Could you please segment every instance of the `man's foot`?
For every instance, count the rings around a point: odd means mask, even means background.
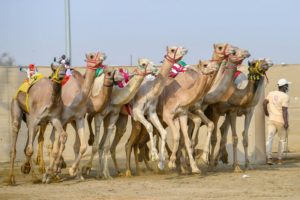
[[[273,161],[272,158],[268,158],[267,161],[268,166],[269,165],[273,165]]]
[[[282,165],[283,163],[282,159],[278,159],[277,163],[278,165]]]

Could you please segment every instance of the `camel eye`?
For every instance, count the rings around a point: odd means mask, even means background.
[[[176,51],[173,49],[171,49],[171,52],[174,53]]]
[[[147,65],[144,63],[141,65],[144,67]]]
[[[219,49],[217,50],[220,50],[221,52],[222,48],[221,46],[217,48]]]
[[[95,57],[92,55],[89,57],[92,59]]]
[[[206,68],[207,66],[207,64],[202,65]]]

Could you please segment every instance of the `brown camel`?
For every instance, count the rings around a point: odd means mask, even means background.
[[[33,153],[33,143],[39,127],[45,125],[50,122],[59,133],[61,135],[65,135],[60,119],[62,105],[61,96],[61,81],[65,75],[66,69],[64,66],[57,67],[57,68],[52,65],[51,64],[51,68],[54,74],[51,79],[43,78],[38,81],[29,88],[27,93],[20,91],[17,94],[12,100],[11,105],[12,133],[11,159],[11,163],[9,177],[9,184],[15,184],[14,167],[14,163],[16,156],[16,144],[19,130],[21,126],[21,121],[23,117],[27,125],[28,129],[28,138],[25,150],[24,151],[26,155],[26,162],[22,165],[21,169],[23,173],[27,174],[30,172],[32,163],[31,162],[31,157]]]
[[[100,112],[89,113],[88,120],[90,124],[94,116],[95,122],[95,138],[93,142],[93,147],[92,154],[88,163],[82,169],[83,174],[89,173],[91,169],[92,165],[93,158],[98,149],[99,157],[100,168],[97,172],[97,177],[102,176],[105,178],[111,178],[108,169],[107,162],[109,151],[110,145],[109,143],[111,135],[115,132],[115,124],[118,119],[120,111],[123,105],[128,104],[134,97],[143,81],[145,76],[152,72],[147,71],[148,68],[154,68],[153,63],[146,59],[139,59],[139,66],[135,70],[135,75],[130,79],[128,83],[124,88],[114,87],[112,91],[111,98],[108,105]],[[101,124],[104,119],[104,133],[100,143],[99,145],[100,128]],[[89,126],[91,132],[92,130],[91,126]],[[99,146],[97,149],[97,145]]]
[[[164,58],[165,58],[161,67],[160,68],[158,73],[154,80],[150,81],[146,81],[142,85],[134,98],[131,102],[132,108],[132,117],[134,121],[138,121],[145,126],[150,137],[150,156],[151,160],[157,160],[158,158],[157,150],[154,145],[153,138],[153,128],[152,123],[159,132],[162,138],[162,141],[160,151],[160,157],[159,168],[162,169],[164,168],[164,161],[165,159],[164,154],[166,134],[166,131],[161,124],[159,120],[157,115],[156,110],[158,99],[164,88],[167,82],[169,75],[171,69],[174,64],[183,58],[183,56],[187,54],[187,50],[183,47],[178,47],[175,46],[171,47],[167,47],[167,53]],[[123,134],[117,130],[111,149],[112,154],[112,158],[114,162],[117,172],[119,172],[115,154],[115,149]],[[127,118],[126,122],[118,121],[122,124],[126,126]],[[126,146],[126,152],[128,153],[129,146]],[[117,123],[117,126],[121,128],[122,131],[126,129],[122,128]],[[129,176],[131,174],[126,174]]]
[[[76,70],[73,71],[73,75],[71,77],[68,81],[62,88],[62,94],[61,96],[63,103],[61,119],[62,124],[66,129],[66,125],[70,122],[74,122],[71,124],[76,127],[76,138],[74,146],[75,156],[75,160],[71,167],[69,171],[70,176],[75,176],[81,159],[83,155],[86,150],[87,146],[84,135],[84,118],[86,111],[90,93],[95,77],[95,72],[106,58],[106,54],[98,52],[96,53],[90,53],[86,55],[87,68],[85,74],[85,78]],[[55,130],[53,128],[50,138],[51,139],[54,157],[59,161],[55,163],[56,167],[53,171],[57,172],[59,162],[65,147],[65,143],[67,139],[67,134],[63,138],[59,140],[59,134],[55,134]],[[43,178],[43,182],[50,182],[51,174],[53,170],[50,165]],[[110,98],[105,96],[102,98]],[[111,74],[106,74],[109,76]]]
[[[227,114],[225,120],[220,129],[222,138],[221,137],[220,148],[218,154],[215,160],[215,164],[216,166],[221,156],[224,162],[228,162],[227,157],[226,147],[227,137],[227,133],[230,125],[231,126],[233,142],[233,166],[235,172],[240,172],[241,170],[237,161],[237,148],[238,138],[236,132],[236,120],[237,116],[245,115],[244,127],[243,136],[243,142],[245,157],[245,167],[247,170],[250,165],[248,157],[248,132],[251,120],[253,114],[254,108],[257,104],[261,95],[262,88],[264,87],[264,77],[266,72],[273,64],[265,59],[260,60],[254,60],[248,63],[249,66],[248,83],[244,89],[240,89],[235,86],[235,90],[231,97],[229,98],[227,102],[222,102],[212,105],[212,114],[214,117],[212,118],[216,120],[215,124],[217,125],[217,121],[221,115]]]

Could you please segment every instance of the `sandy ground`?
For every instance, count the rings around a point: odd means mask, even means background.
[[[67,174],[67,170],[63,170],[63,181],[45,185],[40,182],[33,183],[30,175],[22,175],[20,172],[20,164],[16,168],[16,173],[17,186],[7,186],[5,180],[8,170],[8,164],[1,164],[0,175],[0,199],[13,199],[32,200],[55,199],[55,198],[64,199],[131,199],[222,199],[300,199],[300,154],[293,153],[288,155],[284,165],[275,165],[271,166],[263,165],[255,165],[253,170],[248,171],[241,173],[233,173],[231,166],[225,165],[219,165],[215,172],[208,172],[206,166],[200,165],[203,172],[201,175],[179,175],[175,172],[165,171],[164,173],[150,172],[143,169],[141,176],[134,176],[129,178],[121,176],[121,177],[114,176],[113,180],[99,180],[95,179],[95,169],[92,174],[83,181],[71,178]],[[124,167],[124,160],[121,160],[121,166]],[[243,179],[243,175],[249,176]],[[156,163],[151,163],[154,167]]]

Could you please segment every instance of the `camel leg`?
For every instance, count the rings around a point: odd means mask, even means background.
[[[101,124],[104,118],[104,116],[100,114],[96,114],[94,118],[95,130],[95,138],[93,142],[92,150],[90,158],[87,164],[82,167],[82,174],[89,174],[91,170],[93,161],[95,155],[98,151],[99,144],[100,132]]]
[[[44,141],[44,134],[47,127],[47,125],[44,125],[40,126],[40,129],[38,139],[38,150],[36,160],[36,164],[39,165],[39,172],[42,174],[46,173],[45,172],[45,167],[43,151]]]
[[[188,130],[187,122],[188,118],[187,115],[183,115],[179,117],[180,124],[183,136],[184,136],[184,140],[187,153],[189,158],[189,162],[192,169],[192,173],[200,173],[200,171],[196,164],[195,160],[194,160],[192,148],[191,142],[189,137]]]
[[[223,163],[228,163],[228,154],[226,150],[227,138],[227,136],[230,124],[230,120],[229,115],[226,115],[225,120],[221,126],[220,128],[221,136],[220,147],[217,155],[214,162],[214,164],[216,167],[218,163],[220,159],[221,159]]]
[[[138,158],[138,152],[137,154],[138,149],[138,145],[136,144],[135,143],[133,147],[134,151],[134,155],[136,167],[136,175],[140,176],[138,175],[140,175],[140,170]]]
[[[88,145],[91,146],[93,145],[94,141],[94,135],[92,127],[92,121],[94,117],[93,115],[89,114],[87,116],[88,127],[89,129],[89,136]]]
[[[245,168],[248,169],[252,169],[252,167],[249,160],[248,151],[248,133],[250,125],[251,120],[253,115],[253,111],[254,111],[252,107],[251,110],[246,113],[245,117],[245,121],[243,135],[243,142],[245,157]]]
[[[131,157],[131,153],[133,145],[136,141],[140,134],[141,130],[141,123],[138,121],[136,121],[132,120],[132,129],[131,134],[125,146],[126,154],[126,176],[130,177],[132,173],[131,172],[131,163],[130,165]]]
[[[12,127],[11,143],[10,158],[10,170],[8,180],[10,185],[15,185],[14,166],[14,164],[16,156],[16,146],[18,134],[19,130],[21,126],[22,114],[22,112],[17,103],[16,100],[13,100],[11,106]]]
[[[218,121],[219,117],[220,116],[215,115],[214,118],[214,122],[213,122],[205,116],[205,115],[201,109],[197,110],[197,114],[200,117],[207,127],[207,137],[205,142],[202,156],[201,156],[203,160],[205,163],[209,163],[209,149],[210,143],[215,146],[217,141],[216,135],[216,131],[214,127],[216,127],[216,125],[215,121]],[[211,156],[210,154],[210,159],[213,159],[214,155],[212,150]],[[213,151],[214,147],[212,147],[212,149]],[[197,145],[196,143],[195,145]]]
[[[75,176],[77,173],[78,168],[80,163],[80,161],[87,148],[87,145],[85,140],[84,131],[84,120],[86,120],[82,117],[83,118],[77,118],[76,121],[76,125],[78,133],[78,134],[80,141],[80,148],[79,153],[77,157],[69,170],[70,177],[71,176]]]
[[[158,168],[161,170],[165,169],[164,168],[165,155],[165,148],[166,138],[167,132],[162,125],[158,117],[156,112],[152,112],[149,117],[150,117],[150,120],[157,130],[158,130],[161,137],[161,141],[160,154],[160,160],[158,164]],[[157,139],[159,136],[160,135],[157,135]]]
[[[156,161],[160,158],[158,156],[157,149],[155,147],[153,136],[153,128],[152,124],[148,121],[146,119],[143,112],[141,112],[141,110],[136,111],[135,109],[134,112],[135,119],[143,124],[147,130],[148,133],[150,137],[151,155],[151,159],[152,161]]]
[[[122,137],[126,131],[127,121],[128,121],[128,117],[127,115],[123,115],[121,114],[116,124],[116,133],[110,149],[112,159],[116,170],[118,174],[122,173],[120,172],[118,164],[116,158],[116,148]]]
[[[236,123],[237,113],[235,112],[231,112],[229,113],[230,117],[230,122],[232,133],[232,138],[233,142],[232,140],[233,148],[233,164],[234,172],[242,172],[238,163],[237,158],[237,149],[238,139],[236,131]]]
[[[194,149],[198,143],[198,139],[199,129],[201,125],[202,120],[201,119],[198,115],[192,114],[194,113],[189,112],[188,115],[189,119],[191,119],[192,120],[194,124],[194,128],[192,134],[192,148]]]
[[[21,170],[24,174],[28,174],[33,166],[32,166],[31,162],[31,158],[33,154],[33,144],[39,128],[32,118],[28,120],[28,138],[26,147],[24,151],[26,156],[26,158],[25,163],[21,166]],[[34,171],[31,172],[34,174]]]
[[[145,164],[147,169],[150,171],[154,171],[153,170],[150,166],[148,162],[149,160],[149,149],[147,145],[147,143],[149,140],[149,136],[145,128],[143,126],[141,132],[141,137],[139,139],[138,143],[137,143],[140,153],[139,159],[141,163],[143,160]],[[137,164],[139,165],[138,162]]]
[[[110,114],[108,119],[107,134],[107,135],[104,141],[104,144],[100,150],[102,153],[100,151],[99,155],[104,155],[100,157],[99,158],[99,162],[103,164],[103,169],[102,174],[105,179],[109,179],[111,178],[110,173],[108,167],[108,158],[110,151],[110,137],[115,133],[116,129],[116,123],[118,119],[119,115],[119,110]],[[101,161],[100,159],[101,157]]]
[[[166,117],[166,120],[165,120],[170,128],[171,128],[173,137],[173,147],[172,152],[169,163],[168,162],[168,167],[171,169],[175,169],[176,167],[176,155],[179,147],[180,133],[180,127],[179,120],[177,119],[172,120],[172,117],[168,116],[170,117]]]

